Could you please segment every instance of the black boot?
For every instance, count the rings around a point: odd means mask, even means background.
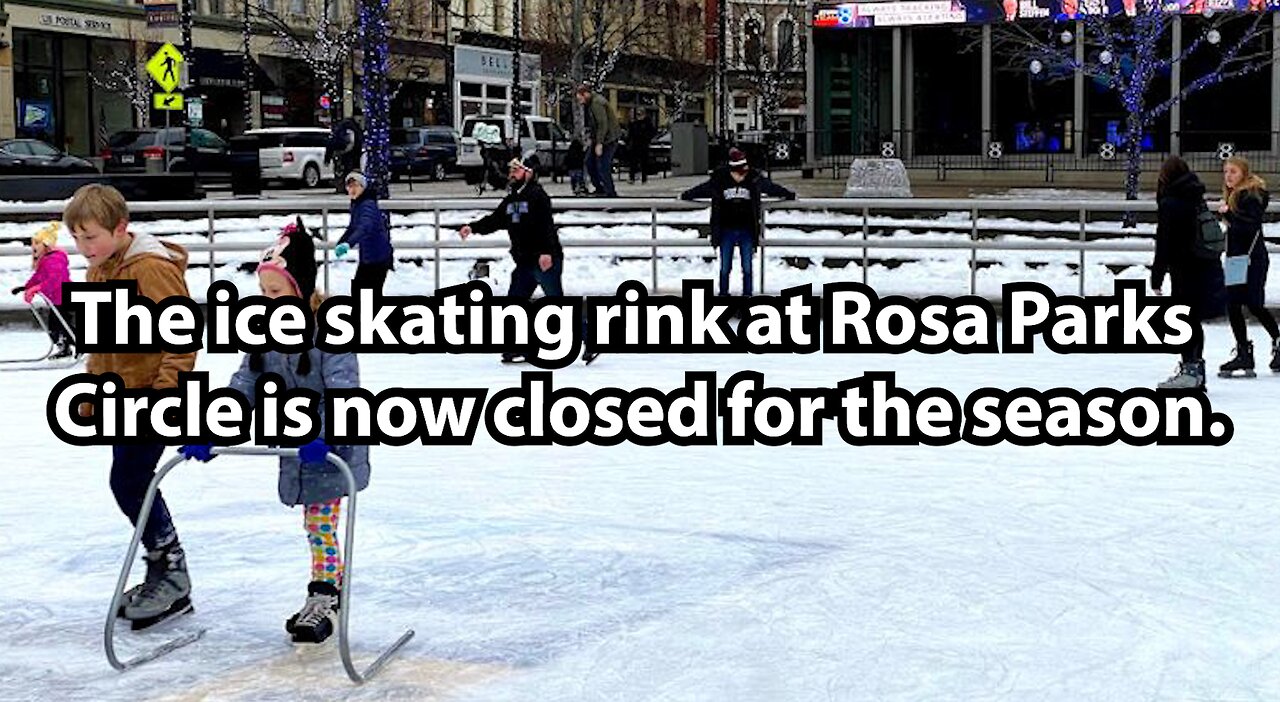
[[[1252,342],[1248,341],[1242,346],[1237,346],[1233,351],[1234,357],[1220,366],[1219,376],[1226,378],[1235,377],[1238,372],[1240,377],[1251,378],[1256,377]]]
[[[323,581],[313,581],[308,586],[308,596],[302,609],[287,620],[285,627],[287,632],[291,634],[294,643],[321,643],[333,633],[341,603],[340,592],[336,585]]]

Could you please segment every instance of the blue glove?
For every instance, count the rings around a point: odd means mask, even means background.
[[[345,243],[339,243],[335,248],[335,255],[337,258],[341,258],[345,257],[350,250],[350,245],[344,242]]]
[[[323,439],[318,438],[298,448],[298,454],[299,458],[302,463],[323,463],[327,462],[327,455],[331,452],[331,447],[327,445]]]
[[[201,445],[186,445],[179,447],[178,452],[187,459],[203,462],[208,462],[216,456],[212,452],[212,445],[207,444]]]

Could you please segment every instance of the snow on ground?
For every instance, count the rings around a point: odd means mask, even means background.
[[[361,494],[351,614],[356,662],[363,664],[407,626],[418,635],[376,680],[358,689],[346,681],[334,645],[299,651],[284,643],[283,620],[301,604],[309,572],[301,516],[277,504],[272,460],[228,457],[178,468],[164,488],[190,556],[196,613],[163,632],[119,635],[125,654],[195,627],[208,627],[206,639],[124,675],[109,668],[101,651],[102,622],[130,531],[107,490],[109,450],[60,445],[43,423],[45,397],[59,373],[0,371],[0,437],[7,461],[0,479],[0,540],[5,560],[5,594],[0,600],[0,699],[9,700],[589,700],[1243,700],[1280,698],[1280,606],[1275,597],[1280,539],[1280,470],[1272,452],[1280,377],[1211,382],[1211,401],[1235,421],[1235,437],[1227,447],[850,447],[830,436],[823,447],[508,448],[481,434],[473,447],[375,447],[371,487]],[[1031,355],[610,356],[555,372],[558,385],[676,388],[686,370],[760,369],[775,386],[829,385],[869,370],[893,370],[910,390],[940,385],[963,397],[977,387],[1146,386],[1163,378],[1174,362],[1165,355],[1060,356],[1041,351]],[[512,387],[520,375],[488,355],[395,357],[362,356],[365,387]],[[4,353],[37,348],[42,340],[32,332],[0,332]],[[202,354],[198,368],[225,380],[238,359]],[[1211,365],[1231,346],[1226,327],[1212,327],[1208,345]]]

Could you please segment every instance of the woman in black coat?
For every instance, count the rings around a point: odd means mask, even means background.
[[[1226,159],[1223,168],[1223,203],[1219,210],[1227,223],[1227,256],[1249,256],[1246,283],[1228,287],[1228,314],[1236,344],[1233,358],[1220,367],[1220,374],[1226,377],[1241,371],[1247,378],[1254,375],[1253,345],[1248,336],[1243,312],[1246,307],[1270,335],[1272,355],[1270,365],[1271,371],[1280,372],[1280,336],[1275,319],[1265,306],[1265,287],[1269,266],[1269,257],[1261,230],[1269,198],[1264,180],[1251,173],[1248,161],[1240,156]]]
[[[1204,339],[1203,322],[1223,315],[1225,306],[1223,270],[1218,256],[1205,256],[1198,252],[1196,246],[1199,224],[1199,214],[1204,208],[1205,187],[1183,159],[1175,155],[1168,158],[1161,168],[1157,186],[1158,218],[1155,255],[1151,270],[1151,287],[1157,294],[1161,293],[1164,277],[1168,274],[1172,282],[1171,302],[1189,306],[1193,333],[1192,341],[1183,347],[1178,372],[1158,387],[1165,388],[1188,388],[1203,389],[1205,385]]]

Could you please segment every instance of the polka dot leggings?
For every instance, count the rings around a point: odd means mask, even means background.
[[[337,538],[340,504],[340,498],[329,502],[307,505],[304,515],[304,523],[310,545],[312,565],[312,581],[323,581],[341,587],[343,568]]]

